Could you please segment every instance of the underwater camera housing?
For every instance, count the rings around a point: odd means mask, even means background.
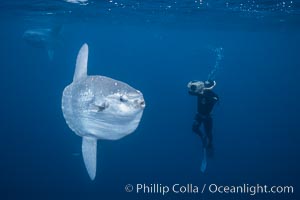
[[[205,81],[206,82],[194,80],[192,81],[190,81],[187,86],[188,87],[190,92],[199,93],[203,92],[205,90],[209,90],[213,89],[216,85],[216,82],[211,80]]]
[[[204,88],[204,82],[195,80],[191,81],[190,81],[187,86],[190,92],[197,92],[195,93],[202,91]]]

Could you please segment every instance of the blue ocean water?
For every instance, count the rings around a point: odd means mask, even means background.
[[[36,0],[26,1],[6,1],[0,2],[1,78],[1,90],[0,191],[0,199],[221,199],[299,199],[299,146],[300,138],[299,115],[300,107],[299,102],[300,92],[298,81],[300,77],[300,61],[299,57],[300,35],[300,2],[275,0],[251,1],[232,0],[224,1],[203,0],[163,1],[134,1],[116,0],[90,1]],[[62,91],[72,81],[78,50],[85,41],[90,46],[88,74],[108,76],[125,82],[142,91],[146,102],[146,106],[140,125],[134,133],[118,141],[98,141],[98,162],[96,179],[91,181],[86,171],[81,154],[81,138],[74,134],[65,122],[61,108]],[[202,147],[200,139],[191,129],[196,109],[196,98],[188,95],[186,84],[191,80],[205,80],[213,70],[217,84],[215,91],[221,99],[213,111],[214,126],[213,130],[215,153],[213,160],[209,158],[206,173],[201,173]],[[220,194],[207,191],[201,194],[203,184],[231,186],[244,185],[293,186],[294,194]],[[200,186],[199,193],[184,193],[152,194],[134,191],[129,193],[124,190],[127,184],[165,185],[170,187],[175,184]]]

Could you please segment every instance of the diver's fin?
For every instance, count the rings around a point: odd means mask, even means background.
[[[82,152],[85,165],[91,180],[94,180],[96,175],[97,154],[97,140],[96,138],[88,137],[83,137],[82,140]]]
[[[49,59],[51,62],[53,60],[54,52],[54,50],[52,49],[48,49],[47,51]]]
[[[73,82],[75,82],[84,78],[87,76],[87,72],[88,54],[88,46],[85,42],[85,44],[83,44],[77,56],[75,72],[73,78]]]
[[[207,157],[206,148],[203,148],[203,157],[201,165],[201,172],[203,172],[204,173],[206,169],[207,165]]]

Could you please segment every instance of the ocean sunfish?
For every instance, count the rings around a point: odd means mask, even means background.
[[[84,44],[78,53],[75,72],[73,78],[73,82],[64,89],[62,99],[62,111],[67,124],[76,134],[82,137],[82,150],[83,158],[86,168],[91,179],[94,180],[96,174],[97,144],[97,139],[110,140],[117,140],[133,132],[138,126],[142,116],[145,106],[145,102],[142,93],[123,82],[104,76],[87,76],[88,50],[88,45]]]
[[[61,31],[61,26],[58,26],[54,28],[44,28],[30,29],[25,31],[23,35],[23,39],[30,45],[33,47],[37,48],[46,49],[50,60],[53,60],[55,46],[58,46],[59,42],[59,35]]]

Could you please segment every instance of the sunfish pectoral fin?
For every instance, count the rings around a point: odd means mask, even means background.
[[[203,148],[203,157],[201,165],[201,172],[204,173],[206,169],[207,165],[207,154],[206,156],[207,152],[206,154],[206,148]]]
[[[87,76],[87,72],[88,54],[88,46],[85,42],[85,44],[83,44],[77,56],[75,72],[73,78],[73,82],[75,82],[84,78]]]
[[[96,174],[97,154],[97,140],[96,138],[88,137],[83,137],[82,140],[82,149],[83,159],[88,173],[92,181],[93,179],[94,181]]]
[[[109,103],[107,102],[102,102],[101,104],[97,103],[99,104],[93,103],[89,105],[89,110],[92,112],[101,112],[105,110],[105,109],[109,107]]]

